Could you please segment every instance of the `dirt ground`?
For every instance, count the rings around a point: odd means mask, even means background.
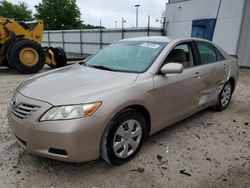
[[[143,148],[137,157],[126,165],[117,167],[109,165],[100,160],[87,163],[77,164],[66,163],[47,159],[31,155],[23,150],[15,141],[9,128],[6,116],[6,110],[15,87],[22,81],[31,76],[29,75],[21,75],[4,68],[0,68],[0,187],[92,187],[108,188],[113,187],[135,187],[139,188],[143,187],[200,187],[204,188],[209,187],[250,187],[250,70],[241,70],[239,82],[234,95],[232,102],[227,110],[219,113],[211,110],[205,110],[192,117],[172,126],[149,138],[146,142]],[[187,174],[180,173],[183,169]],[[43,71],[51,70],[48,68]]]

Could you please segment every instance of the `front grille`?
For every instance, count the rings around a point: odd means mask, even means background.
[[[40,108],[40,106],[36,105],[29,104],[23,103],[18,104],[16,107],[14,107],[12,106],[11,110],[13,114],[17,117],[21,119],[26,119],[30,116]]]

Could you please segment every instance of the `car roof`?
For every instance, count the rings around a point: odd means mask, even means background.
[[[172,36],[171,37],[169,36],[151,36],[147,37],[141,37],[131,38],[120,40],[123,41],[139,41],[156,42],[164,42],[168,43],[174,41],[179,42],[177,41],[193,40],[198,41],[202,41],[211,42],[209,41],[204,39],[198,38],[189,38],[191,37],[184,38],[180,38]]]

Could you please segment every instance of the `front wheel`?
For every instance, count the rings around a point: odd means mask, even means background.
[[[116,118],[110,122],[103,136],[102,142],[102,146],[101,156],[105,161],[114,165],[121,165],[129,161],[137,154],[141,147],[146,135],[146,123],[141,113],[134,110],[129,110],[119,115],[117,118]]]
[[[233,86],[231,82],[230,81],[226,83],[223,88],[220,94],[219,95],[217,103],[215,107],[218,111],[221,111],[227,108],[231,100],[233,90]]]

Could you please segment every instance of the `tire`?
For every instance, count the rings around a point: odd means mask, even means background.
[[[232,82],[228,81],[223,87],[223,88],[218,97],[218,100],[216,106],[215,104],[215,109],[218,111],[222,111],[226,109],[228,106],[231,100],[232,95],[233,91],[233,87]]]
[[[11,69],[13,68],[9,66],[11,65],[9,65],[6,57],[5,57],[2,62],[2,66],[3,65],[9,68],[10,69]]]
[[[10,48],[8,51],[7,57],[8,63],[12,68],[24,74],[30,74],[39,72],[44,66],[45,60],[45,55],[43,49],[40,44],[30,40],[19,40],[21,41],[17,41],[13,46],[12,44]],[[27,58],[27,56],[23,55],[24,54],[29,53],[32,55]]]
[[[124,164],[133,159],[140,149],[146,136],[146,122],[141,113],[138,112],[132,109],[129,109],[119,115],[114,119],[110,122],[106,129],[102,138],[101,149],[101,158],[107,162],[116,165],[120,165]]]
[[[13,40],[9,41],[9,44],[6,44],[6,46],[5,53],[8,54],[10,50],[16,43],[22,40],[25,40],[22,38],[14,38],[16,39],[11,39]],[[12,69],[13,69],[13,66],[12,68],[8,62],[8,58],[6,57],[9,55],[7,55],[3,61],[3,65],[4,65],[9,68]]]
[[[65,51],[60,47],[56,47],[56,48],[51,47],[47,49],[53,50],[51,51],[54,53],[54,57],[56,62],[56,65],[48,65],[52,68],[59,68],[67,65],[67,59]]]

